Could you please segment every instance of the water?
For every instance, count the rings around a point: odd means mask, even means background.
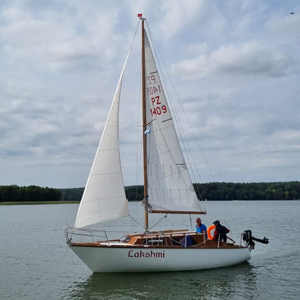
[[[257,244],[249,262],[236,266],[202,271],[163,273],[121,274],[93,274],[66,245],[62,227],[68,225],[73,225],[78,205],[52,205],[0,206],[0,299],[104,299],[273,299],[299,299],[300,288],[298,284],[300,280],[300,234],[299,229],[300,201],[267,201],[247,202],[205,202],[209,214],[202,217],[203,223],[210,225],[215,219],[226,220],[234,233],[232,237],[238,241],[240,232],[251,227],[254,236],[260,238],[267,237],[271,240],[269,245]],[[189,228],[189,218],[185,216],[172,216],[162,220],[156,229],[167,228]],[[110,222],[103,228],[112,231],[121,228],[123,232],[132,230],[136,224],[131,218]],[[140,204],[130,203],[131,214],[141,222],[142,209]],[[157,214],[152,224],[160,219]]]

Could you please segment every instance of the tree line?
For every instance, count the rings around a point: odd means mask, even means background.
[[[197,195],[200,200],[240,200],[300,200],[300,181],[290,181],[292,182],[254,183],[228,183],[224,182],[206,183],[201,183],[193,184]],[[35,186],[33,185],[25,187],[14,185],[7,186],[0,186],[0,202],[20,202],[43,201],[80,201],[84,190],[84,188],[77,188],[59,189]],[[137,185],[135,186],[129,186],[125,187],[126,198],[130,201],[141,201],[143,198],[143,185]]]
[[[224,182],[220,183],[212,183],[194,184],[195,190],[199,198],[203,200],[207,199],[208,200],[300,200],[300,181],[293,181],[291,182],[276,182],[268,183],[264,182],[260,183],[228,183]]]
[[[253,183],[230,183],[222,182],[194,184],[194,188],[196,192],[198,199],[203,200],[232,200],[300,200],[300,181],[293,181],[291,182]],[[143,186],[130,186],[125,188],[127,199],[132,201],[143,200]]]
[[[300,200],[300,181],[291,181],[293,182],[251,183],[228,183],[224,182],[193,184],[197,195],[200,200],[243,200]],[[130,201],[141,201],[143,198],[143,185],[137,185],[133,186],[129,186],[125,187],[126,198]],[[63,201],[79,201],[85,188],[78,188],[76,189],[63,189]]]
[[[8,185],[6,186],[0,186],[0,202],[29,202],[52,201],[61,201],[62,193],[60,189],[51,188],[45,187],[41,187],[33,185],[27,186]]]

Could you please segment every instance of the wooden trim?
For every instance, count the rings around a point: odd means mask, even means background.
[[[151,124],[155,119],[152,119],[152,120],[145,124],[145,126],[147,126]]]
[[[144,250],[151,249],[149,250],[157,249],[161,250],[164,249],[172,249],[177,250],[179,249],[184,250],[199,249],[197,250],[206,249],[213,249],[217,250],[232,249],[244,249],[248,247],[231,244],[230,244],[222,242],[218,248],[217,246],[217,242],[213,243],[215,244],[204,244],[200,246],[197,246],[183,247],[180,245],[169,245],[153,245],[155,246],[150,245],[144,246],[146,245],[133,245],[129,244],[128,246],[126,245],[102,245],[95,243],[72,243],[68,246],[73,247],[88,247],[107,248],[111,248],[109,249],[116,248],[137,249],[146,249]]]
[[[148,212],[150,213],[154,213],[169,214],[206,214],[206,211],[176,211],[160,210],[152,210]]]
[[[146,75],[145,66],[145,37],[144,20],[146,19],[142,19],[142,106],[143,128],[142,132],[143,136],[143,156],[144,188],[144,197],[145,205],[144,203],[145,211],[145,230],[147,231],[149,227],[148,222],[148,201],[147,170],[147,135],[145,134],[144,133],[146,129],[146,84],[145,80]]]

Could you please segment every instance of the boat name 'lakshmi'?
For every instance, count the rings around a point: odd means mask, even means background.
[[[148,251],[146,252],[142,250],[137,251],[131,250],[128,253],[128,257],[137,258],[142,258],[140,257],[147,258],[165,258],[165,252],[164,250],[161,252]]]

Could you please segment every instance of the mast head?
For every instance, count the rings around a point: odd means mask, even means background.
[[[143,18],[143,14],[141,13],[137,14],[137,17],[141,19],[139,20],[146,20],[146,18]]]

